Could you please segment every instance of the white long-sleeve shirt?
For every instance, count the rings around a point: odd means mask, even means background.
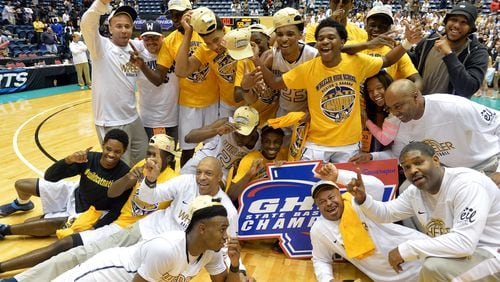
[[[330,221],[321,216],[318,219],[313,225],[311,229],[311,242],[313,247],[312,258],[315,273],[316,277],[319,282],[328,282],[334,278],[332,268],[332,257],[336,253],[347,259],[361,271],[375,281],[398,281],[402,282],[411,281],[417,281],[421,265],[419,262],[406,263],[403,267],[403,272],[397,274],[389,264],[387,258],[388,252],[407,240],[418,238],[427,239],[429,237],[415,230],[394,224],[382,224],[376,223],[364,215],[359,206],[352,204],[361,221],[367,226],[370,235],[376,246],[376,252],[372,255],[363,259],[351,259],[347,258],[339,228],[340,221]],[[377,177],[366,175],[362,175],[363,181],[367,192],[371,197],[382,200],[383,190],[384,185]],[[356,177],[356,173],[348,170],[339,170],[339,175],[336,182],[342,184],[347,184],[351,179]]]
[[[364,213],[376,222],[393,222],[416,215],[421,225],[425,227],[428,235],[434,238],[421,240],[413,239],[400,244],[398,248],[403,260],[408,261],[430,257],[462,257],[471,255],[478,246],[498,256],[497,249],[500,245],[500,190],[492,180],[483,174],[468,168],[446,168],[439,192],[433,195],[423,191],[412,185],[395,200],[387,202],[374,201],[371,196],[367,195],[366,201],[360,206]]]
[[[84,14],[81,21],[81,30],[90,54],[92,62],[92,106],[96,125],[101,126],[116,126],[128,124],[136,120],[139,116],[136,108],[135,85],[139,69],[129,63],[130,53],[132,49],[129,45],[122,47],[115,45],[110,39],[103,37],[99,34],[99,24],[100,16],[105,14],[109,11],[110,7],[97,0],[91,6]]]
[[[446,94],[424,95],[425,105],[423,116],[419,119],[400,124],[399,130],[390,151],[371,153],[374,160],[383,159],[398,158],[403,147],[414,141],[424,141],[433,147],[443,164],[450,167],[467,167],[471,168],[500,153],[500,119],[498,111],[479,104],[462,97]]]

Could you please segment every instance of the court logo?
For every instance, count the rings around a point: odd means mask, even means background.
[[[307,258],[312,256],[312,247],[309,234],[310,230],[320,213],[311,196],[311,186],[318,181],[312,174],[320,165],[320,161],[310,161],[308,162],[293,162],[277,167],[271,164],[267,164],[267,173],[269,179],[259,180],[250,184],[242,194],[240,198],[239,221],[239,238],[245,240],[268,238],[278,238],[282,249],[287,256],[293,258]],[[381,172],[385,173],[390,169],[382,169],[388,164],[396,174],[376,176],[386,184],[382,195],[377,199],[387,201],[394,196],[397,179],[396,160],[389,161],[373,161],[370,168],[362,168],[362,171],[375,172],[379,167]],[[339,168],[348,169],[352,168],[352,164],[335,164]],[[381,178],[391,177],[392,181],[386,182]],[[340,190],[345,193],[345,188]]]
[[[27,71],[19,69],[20,70],[14,70],[0,71],[0,93],[9,93],[19,91],[25,89],[28,85],[27,83],[29,74]]]

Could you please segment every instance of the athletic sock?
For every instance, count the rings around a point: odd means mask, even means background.
[[[23,200],[18,197],[15,201],[17,201],[17,204],[22,205],[28,204],[30,201],[30,199],[26,200]]]

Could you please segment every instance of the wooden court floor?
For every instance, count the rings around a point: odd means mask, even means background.
[[[90,91],[85,90],[38,98],[5,103],[0,105],[0,116],[1,120],[0,133],[0,153],[3,163],[1,167],[0,190],[0,205],[12,201],[16,196],[13,183],[19,178],[34,178],[43,176],[44,170],[52,164],[54,160],[61,159],[73,152],[93,146],[96,151],[100,150],[93,124],[90,101],[91,95]],[[272,241],[247,241],[242,244],[242,259],[249,273],[258,281],[315,281],[311,260],[295,260],[286,258],[283,254],[276,254],[271,251]],[[5,260],[44,246],[54,241],[54,238],[33,238],[21,236],[11,236],[0,242],[0,262]],[[337,279],[359,279],[359,281],[372,281],[362,273],[348,263],[339,263],[334,265],[334,271]],[[13,224],[22,222],[26,219],[41,214],[41,206],[38,198],[33,198],[36,208],[32,211],[22,214],[15,214],[5,218],[0,218],[0,223]],[[203,272],[192,281],[210,281],[207,272]],[[18,272],[9,272],[0,274],[0,278],[10,277]]]

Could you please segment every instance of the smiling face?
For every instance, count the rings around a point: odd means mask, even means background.
[[[336,60],[340,59],[340,53],[343,46],[345,42],[341,38],[338,33],[336,28],[327,26],[320,29],[318,33],[317,40],[316,44],[323,63],[326,65]]]
[[[111,34],[111,39],[114,44],[121,47],[126,47],[131,37],[133,29],[133,24],[131,19],[128,15],[124,14],[119,14],[119,15],[112,17],[109,22],[109,30]]]
[[[432,156],[432,157],[425,154],[418,150],[410,150],[400,157],[400,163],[406,177],[411,183],[421,190],[435,195],[439,190],[444,173],[444,169],[440,166],[439,159],[436,155]]]
[[[391,24],[388,18],[384,16],[375,15],[373,16],[372,16],[368,19],[366,24],[365,29],[366,30],[368,35],[368,39],[371,40],[379,35],[380,35],[390,30]]]
[[[219,190],[219,183],[222,178],[222,173],[220,165],[218,162],[218,160],[212,157],[206,157],[200,161],[197,167],[196,172],[196,183],[198,184],[200,195],[208,195],[215,196]]]
[[[158,54],[159,50],[160,50],[163,38],[162,36],[154,35],[146,35],[141,37],[144,43],[145,48],[152,54]]]
[[[372,77],[366,81],[366,89],[368,94],[370,98],[377,106],[382,107],[385,105],[384,95],[385,91],[385,87],[380,80],[376,77]]]
[[[331,188],[324,188],[318,192],[315,197],[315,203],[318,207],[321,214],[324,218],[331,221],[335,221],[339,220],[342,216],[344,207],[340,192],[337,188],[329,189]]]
[[[446,23],[445,28],[446,35],[448,40],[452,42],[458,42],[465,41],[471,30],[471,28],[466,17],[462,15],[450,15]]]
[[[222,39],[224,36],[224,32],[221,30],[217,30],[207,35],[202,35],[202,37],[208,48],[218,54],[223,54],[226,50],[226,49],[222,44]]]
[[[261,152],[264,157],[269,160],[274,160],[278,154],[280,150],[283,143],[283,135],[274,132],[270,132],[262,136],[261,145]]]
[[[275,30],[276,37],[276,41],[281,52],[283,56],[287,56],[298,55],[300,52],[299,44],[299,40],[302,38],[302,34],[299,30],[296,25],[289,25],[285,26],[279,27]]]
[[[103,150],[102,155],[100,161],[101,166],[102,166],[107,169],[111,169],[113,168],[117,165],[126,149],[123,144],[119,141],[114,139],[108,139],[103,145]]]

